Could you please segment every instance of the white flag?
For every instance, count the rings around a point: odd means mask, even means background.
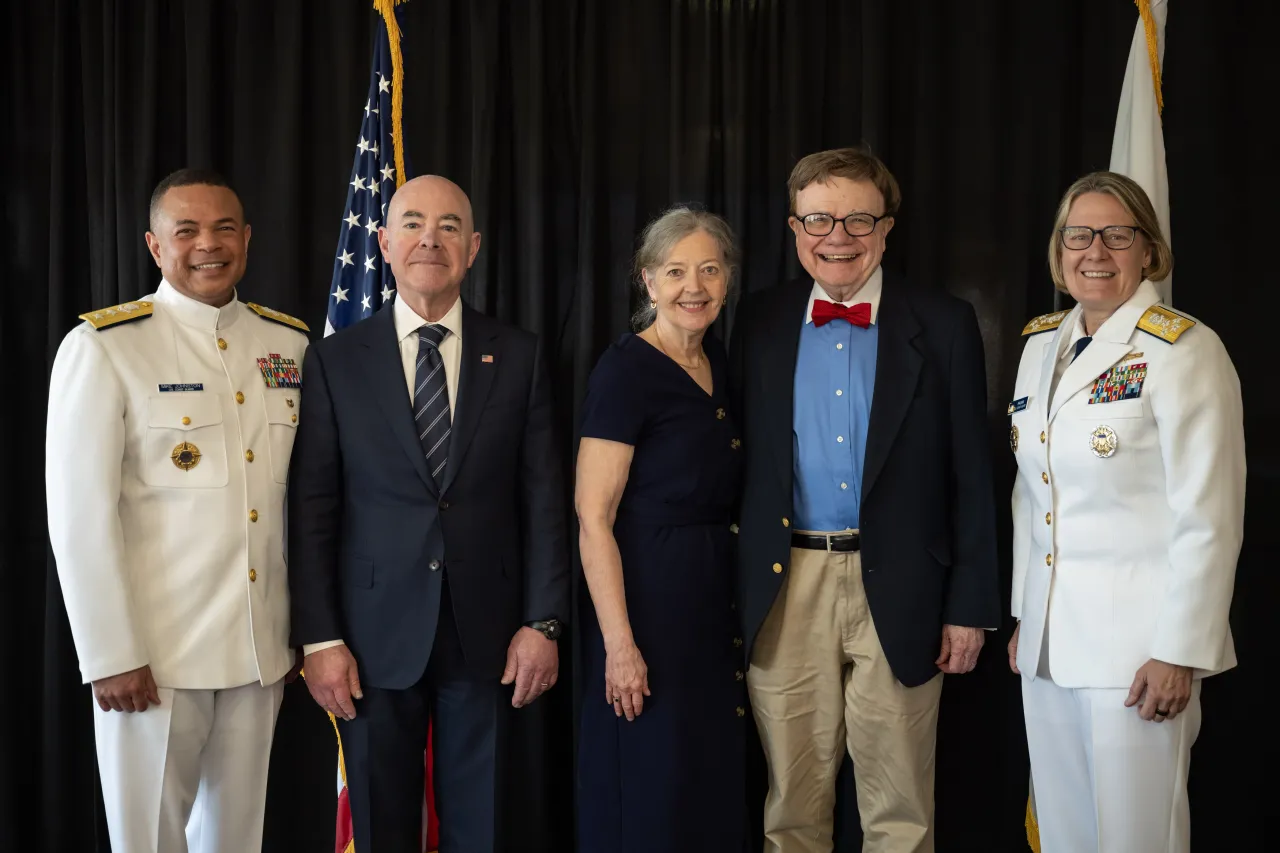
[[[1131,47],[1120,98],[1110,164],[1110,169],[1133,179],[1147,192],[1155,208],[1165,239],[1171,246],[1169,188],[1160,112],[1158,76],[1163,66],[1168,0],[1135,0],[1140,12]],[[1172,304],[1172,281],[1171,277],[1155,284],[1163,303]],[[1154,70],[1151,56],[1153,43],[1155,50]]]

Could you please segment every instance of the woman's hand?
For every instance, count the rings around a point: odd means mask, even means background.
[[[1019,621],[1008,645],[1008,660],[1010,668],[1014,674],[1021,674],[1017,666],[1016,661],[1019,637],[1020,633],[1020,621]]]
[[[606,651],[605,676],[606,701],[612,704],[616,715],[620,717],[625,714],[628,721],[634,721],[643,711],[644,697],[651,695],[647,677],[647,667],[639,650],[633,641],[628,641],[617,648]]]
[[[1192,685],[1192,668],[1151,659],[1138,670],[1125,702],[1125,707],[1131,707],[1141,702],[1138,715],[1144,720],[1162,722],[1173,719],[1189,705]]]

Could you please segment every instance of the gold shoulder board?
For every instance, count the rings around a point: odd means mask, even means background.
[[[1160,305],[1154,305],[1146,311],[1138,323],[1138,328],[1172,344],[1187,330],[1196,325],[1196,321],[1175,312]]]
[[[1069,310],[1066,310],[1038,316],[1027,323],[1022,332],[1024,336],[1055,329],[1060,325],[1070,312]]]
[[[129,302],[79,315],[80,319],[87,321],[95,330],[99,330],[148,317],[153,314],[153,303],[148,301]]]
[[[247,303],[247,307],[263,318],[272,321],[294,328],[303,332],[309,332],[309,328],[303,321],[291,316],[255,303]]]

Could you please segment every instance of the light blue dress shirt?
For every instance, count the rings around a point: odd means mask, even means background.
[[[871,303],[871,325],[864,330],[844,320],[833,320],[818,328],[811,320],[814,299],[833,301],[816,282],[804,318],[794,376],[793,439],[793,529],[826,532],[859,529],[862,478],[877,359],[878,329],[876,324],[882,288],[882,272],[879,268],[847,305]]]

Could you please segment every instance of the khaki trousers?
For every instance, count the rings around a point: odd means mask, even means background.
[[[832,850],[836,776],[846,748],[854,760],[858,805],[866,853],[932,853],[936,723],[942,684],[942,673],[920,687],[906,688],[895,678],[882,650],[865,597],[860,554],[792,549],[790,570],[756,641],[747,680],[755,719],[767,759],[770,786],[764,813],[765,853],[828,853]]]

